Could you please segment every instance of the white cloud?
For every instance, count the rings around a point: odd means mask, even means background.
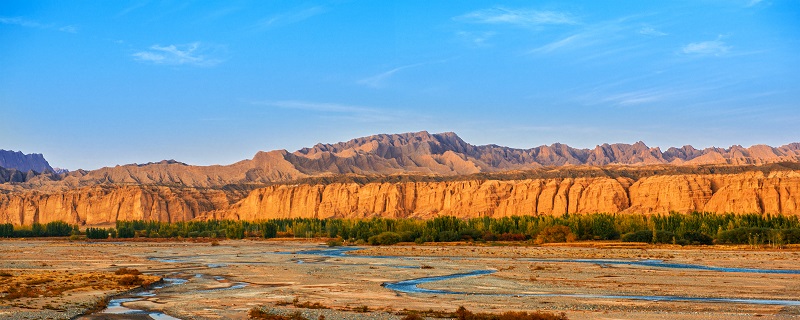
[[[475,46],[480,47],[488,46],[487,41],[491,38],[497,34],[494,32],[474,32],[460,31],[455,34],[463,40],[466,41]]]
[[[685,54],[704,55],[709,55],[720,56],[728,53],[732,47],[726,45],[723,41],[718,38],[717,40],[700,42],[689,43],[682,48],[682,52]]]
[[[278,26],[290,24],[299,22],[324,13],[328,10],[321,6],[316,6],[296,11],[283,13],[267,17],[258,21],[255,27],[257,29],[266,29]]]
[[[59,31],[71,33],[77,33],[78,29],[77,27],[73,25],[68,25],[70,26],[66,26],[59,28]]]
[[[261,105],[286,109],[302,110],[320,112],[322,117],[338,118],[361,122],[380,122],[395,121],[399,114],[390,113],[386,111],[378,109],[359,106],[334,103],[315,102],[291,100],[283,101],[261,102],[253,102],[254,105]]]
[[[640,28],[638,32],[639,33],[644,35],[655,36],[665,36],[669,34],[660,31],[648,26]]]
[[[157,45],[153,45],[146,51],[134,52],[133,57],[139,61],[157,64],[174,65],[214,66],[222,62],[221,59],[209,57],[206,53],[213,51],[212,48],[202,45],[199,41],[194,43],[163,46]]]
[[[385,81],[396,73],[403,70],[420,66],[424,65],[426,63],[418,63],[397,67],[382,73],[369,77],[359,80],[357,83],[371,87],[376,88],[382,87]]]
[[[757,5],[762,2],[764,1],[762,0],[751,0],[744,6],[748,7],[752,7]]]
[[[528,53],[549,53],[556,50],[566,47],[575,46],[585,46],[590,44],[586,42],[580,42],[587,37],[583,34],[575,34],[559,40],[555,41],[534,49]],[[595,41],[591,41],[592,43]]]
[[[77,33],[78,27],[73,25],[58,27],[53,24],[43,24],[36,21],[23,18],[19,17],[0,17],[0,24],[15,25],[30,28],[43,29],[56,30],[64,32],[73,33]]]
[[[511,9],[500,7],[475,11],[453,18],[457,20],[474,23],[493,24],[510,24],[520,26],[533,26],[551,24],[575,24],[576,22],[572,16],[566,13],[551,11],[544,11],[525,9]]]

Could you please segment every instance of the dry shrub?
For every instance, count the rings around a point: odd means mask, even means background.
[[[318,302],[316,302],[312,303],[307,301],[302,303],[298,302],[294,303],[293,305],[298,308],[313,309],[330,309],[330,308]]]
[[[525,312],[519,312],[511,311],[500,314],[472,313],[462,306],[455,313],[457,319],[460,320],[566,320],[568,319],[564,313],[557,314],[542,312],[535,312],[531,313]]]
[[[142,274],[139,270],[130,268],[121,268],[115,271],[115,275],[140,275]]]
[[[124,276],[118,279],[117,282],[120,285],[126,286],[135,285],[142,285],[144,281],[144,280],[137,275],[124,275]]]
[[[287,316],[276,314],[269,312],[263,310],[257,307],[255,307],[249,310],[248,315],[250,319],[267,320],[309,320],[302,316],[301,312],[296,312],[291,314]]]
[[[544,228],[538,235],[535,242],[538,244],[547,243],[555,243],[572,242],[577,240],[577,236],[572,233],[569,227],[565,226],[552,226]]]
[[[424,318],[418,314],[412,313],[413,314],[409,314],[402,318],[401,320],[424,320]]]
[[[21,298],[32,298],[39,297],[42,293],[40,290],[25,286],[20,287],[12,287],[8,289],[8,293],[1,299],[9,300],[13,300]]]

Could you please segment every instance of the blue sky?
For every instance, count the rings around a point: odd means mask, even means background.
[[[669,147],[690,144],[698,147],[763,144],[779,145],[800,140],[800,3],[796,1],[748,0],[638,1],[120,1],[2,1],[0,9],[0,148],[41,153],[55,166],[76,169],[173,159],[193,164],[226,164],[250,157],[259,150],[296,149],[319,142],[330,143],[378,133],[454,131],[468,142],[527,148],[557,142],[588,148],[604,143],[645,141],[649,146]]]

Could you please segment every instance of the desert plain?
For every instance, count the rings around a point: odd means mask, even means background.
[[[452,312],[461,305],[475,312],[532,311],[564,312],[569,319],[709,319],[800,318],[800,247],[774,249],[742,246],[661,246],[599,242],[536,246],[475,244],[439,245],[408,245],[353,247],[329,247],[322,241],[266,240],[229,240],[217,242],[155,241],[76,241],[70,240],[0,240],[0,271],[8,276],[0,277],[0,292],[22,284],[43,285],[34,279],[47,278],[50,282],[71,281],[72,287],[50,295],[15,299],[0,299],[0,319],[247,319],[249,309],[258,308],[279,314],[300,312],[309,319],[375,319],[401,319],[411,310]],[[143,289],[114,285],[114,273],[121,268],[140,270],[148,280],[163,279]],[[424,279],[418,283],[402,286],[404,280]],[[447,277],[478,271],[478,275]],[[103,306],[106,299],[113,298],[106,310]],[[89,279],[78,283],[72,278]],[[441,275],[445,278],[423,280]]]

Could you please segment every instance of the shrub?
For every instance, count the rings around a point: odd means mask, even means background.
[[[525,312],[509,311],[498,315],[494,314],[478,313],[472,313],[462,306],[456,310],[455,315],[458,320],[566,320],[568,319],[564,313],[557,314],[542,312],[535,312],[531,313]]]
[[[781,230],[781,232],[783,236],[783,240],[784,240],[786,244],[799,244],[800,242],[800,229],[796,228],[792,228],[794,229],[787,229]]]
[[[674,233],[668,231],[662,230],[657,230],[653,239],[653,243],[662,243],[660,244],[672,243],[673,241],[676,237]]]
[[[0,224],[0,238],[8,238],[13,236],[14,235],[14,231],[13,224],[9,223],[5,223],[7,224]]]
[[[130,285],[140,285],[142,284],[144,280],[137,275],[124,275],[124,276],[116,280],[119,285],[129,286]]]
[[[248,315],[250,319],[267,320],[309,320],[303,316],[300,312],[296,312],[287,316],[277,314],[265,311],[257,307],[255,307],[249,310]]]
[[[523,241],[527,238],[525,234],[517,233],[504,233],[498,236],[500,242],[501,241]]]
[[[139,270],[131,268],[121,268],[115,271],[115,275],[140,275],[142,274]]]
[[[438,241],[441,242],[452,242],[461,240],[461,236],[460,235],[457,231],[445,230],[446,231],[442,231],[438,232]]]
[[[730,230],[718,232],[716,239],[718,243],[727,244],[748,244],[755,245],[763,243],[764,241],[768,239],[770,229],[766,228],[738,228]]]
[[[384,232],[375,236],[369,237],[368,242],[372,245],[390,245],[394,244],[399,243],[401,239],[400,235],[394,232]]]
[[[699,232],[693,231],[688,231],[684,233],[682,238],[687,242],[692,245],[709,245],[713,244],[713,238],[705,234]]]
[[[545,228],[537,235],[536,242],[539,243],[556,243],[571,242],[576,240],[577,238],[571,231],[569,227],[565,226],[551,226]]]
[[[641,230],[643,231],[638,231],[624,234],[621,238],[621,242],[640,242],[653,243],[653,232],[649,230]]]
[[[134,238],[135,234],[135,230],[131,227],[121,227],[117,229],[117,234],[119,238]]]

